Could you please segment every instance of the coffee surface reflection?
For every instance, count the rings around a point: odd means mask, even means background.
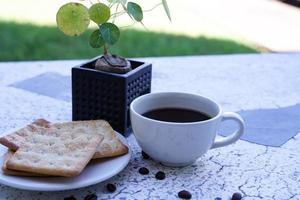
[[[211,118],[208,114],[194,110],[179,108],[159,108],[161,109],[157,109],[151,110],[143,114],[143,116],[152,119],[162,121],[170,122],[183,123],[196,122],[203,121],[211,119]]]

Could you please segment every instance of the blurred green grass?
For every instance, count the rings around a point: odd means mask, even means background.
[[[87,31],[86,33],[78,37],[69,37],[60,32],[56,27],[46,26],[41,26],[30,24],[23,24],[14,22],[0,21],[0,61],[36,60],[76,59],[84,59],[93,57],[102,53],[102,49],[94,49],[89,46],[88,41],[89,36],[92,30]],[[109,49],[111,53],[120,55],[126,57],[147,57],[166,56],[189,55],[233,54],[238,53],[256,53],[260,50],[229,39],[221,39],[205,37],[199,37],[195,38],[182,35],[176,35],[163,33],[143,31],[128,29],[124,29],[121,33],[120,41],[114,46]]]

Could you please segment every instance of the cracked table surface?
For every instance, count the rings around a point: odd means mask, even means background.
[[[214,200],[217,196],[227,200],[235,192],[239,192],[243,195],[243,199],[269,199],[282,200],[289,199],[296,200],[300,199],[300,135],[299,133],[280,147],[269,147],[241,140],[229,146],[209,151],[192,165],[184,168],[173,168],[165,167],[150,160],[142,160],[141,150],[136,143],[133,134],[127,138],[132,149],[133,154],[129,164],[121,173],[106,181],[92,186],[74,190],[55,192],[44,192],[19,190],[0,184],[0,199],[62,199],[72,195],[78,199],[83,199],[87,194],[96,193],[99,199],[177,199],[177,192],[184,189],[190,191],[194,199]],[[225,111],[234,111],[254,109],[272,109],[293,106],[300,102],[300,54],[258,54],[254,55],[202,56],[154,58],[137,58],[141,60],[153,63],[152,92],[173,91],[190,92],[208,96],[220,103]],[[10,62],[0,62],[0,133],[25,125],[37,118],[44,118],[54,122],[71,120],[71,103],[66,101],[41,95],[25,90],[11,87],[11,84],[37,76],[46,72],[54,72],[66,76],[70,76],[70,68],[83,62],[79,60],[66,61]],[[118,191],[109,194],[105,188],[106,183],[115,183]],[[166,175],[166,180],[155,180],[156,171],[164,171]],[[149,175],[142,176],[138,172],[139,167],[147,167],[150,171]]]

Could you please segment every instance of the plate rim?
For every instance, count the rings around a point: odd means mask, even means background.
[[[115,158],[123,158],[121,157],[127,158],[114,173],[112,173],[103,177],[99,180],[95,180],[91,182],[88,182],[84,184],[75,185],[75,186],[71,185],[71,183],[63,186],[57,186],[56,188],[54,183],[54,187],[40,186],[32,186],[29,184],[22,184],[14,182],[8,181],[2,178],[2,176],[8,176],[4,174],[3,173],[1,168],[0,171],[0,184],[2,184],[10,187],[24,190],[35,191],[62,191],[75,189],[87,187],[105,181],[110,178],[118,174],[122,171],[123,171],[130,161],[132,153],[131,147],[125,137],[116,131],[115,132],[118,137],[128,148],[128,153],[124,155]],[[12,131],[6,132],[0,135],[1,136],[7,135],[8,134],[15,130],[19,130],[17,129],[13,129]],[[113,158],[109,158],[109,160],[115,159]],[[25,177],[21,177],[25,179],[27,178]],[[61,178],[66,178],[64,177],[58,177]],[[3,156],[4,155],[0,156],[3,157]],[[42,177],[45,178],[47,177]]]

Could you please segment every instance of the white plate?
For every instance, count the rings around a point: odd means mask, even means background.
[[[131,153],[130,147],[125,138],[120,134],[116,132],[121,141],[128,146],[129,152],[125,155],[114,158],[107,159],[103,160],[95,160],[88,164],[84,170],[79,176],[70,178],[60,177],[23,177],[4,175],[1,168],[0,173],[0,183],[9,186],[16,188],[28,190],[41,191],[56,191],[74,189],[89,186],[103,181],[108,179],[117,174],[125,168],[130,161]],[[0,144],[0,164],[2,165],[4,157],[4,154],[8,149]]]

